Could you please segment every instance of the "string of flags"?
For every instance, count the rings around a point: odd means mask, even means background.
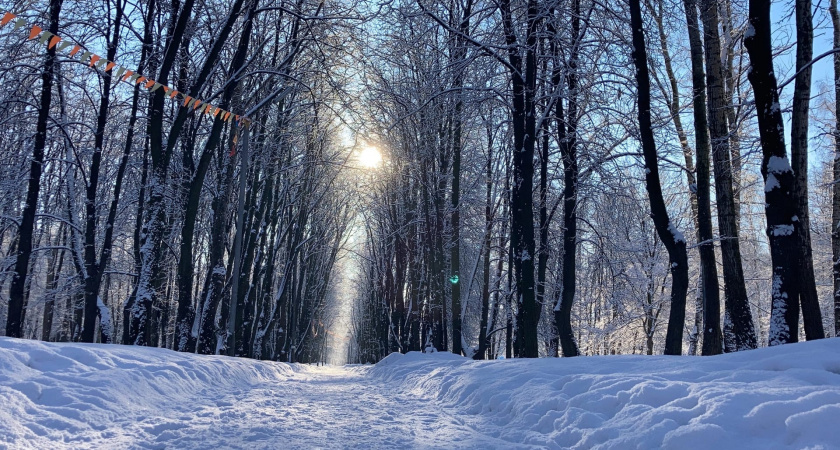
[[[220,116],[223,121],[235,120],[240,126],[249,127],[250,119],[222,109],[157,82],[118,64],[86,50],[80,45],[43,29],[37,25],[32,25],[29,29],[28,40],[38,40],[41,45],[47,45],[48,49],[56,48],[56,52],[63,52],[68,49],[70,58],[76,58],[93,69],[111,73],[115,79],[134,85],[140,84],[151,92],[162,88],[169,99],[179,101],[183,99],[181,106],[206,115],[211,115],[215,118]],[[12,23],[15,31],[29,27],[27,21],[10,12],[5,12],[0,22],[0,29]]]

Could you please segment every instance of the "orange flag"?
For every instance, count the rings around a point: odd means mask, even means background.
[[[108,63],[105,68],[105,72],[107,72],[111,71],[112,68],[116,66],[116,63],[112,62],[108,62]]]
[[[136,84],[142,83],[142,82],[146,80],[146,78],[142,76],[140,76],[135,80],[134,80]]]
[[[133,73],[134,72],[130,70],[126,70],[126,71],[122,79],[122,81],[126,81]]]
[[[58,36],[53,36],[49,43],[48,48],[51,49],[56,46],[56,45],[62,38]]]
[[[78,44],[74,46],[69,55],[72,57],[76,55],[81,49],[81,48]]]
[[[94,53],[91,57],[89,64],[89,67],[93,67],[97,61],[98,61],[102,58]]]
[[[179,92],[173,89],[172,89],[169,95],[170,98],[174,98]]]
[[[192,97],[189,96],[185,96],[185,98],[184,102],[182,106],[186,107],[189,103],[192,98]]]
[[[155,81],[151,80],[150,80],[145,84],[145,88],[149,89],[150,88],[155,84]]]
[[[218,116],[219,112],[220,114],[221,109],[219,108],[215,108],[215,110],[213,114],[214,117]]]
[[[32,28],[28,39],[30,40],[34,39],[42,32],[42,28],[36,25],[35,24]]]
[[[8,24],[11,20],[15,18],[17,16],[10,12],[6,12],[2,19],[0,21],[0,26],[4,26]]]
[[[196,99],[194,104],[193,105],[193,109],[196,110],[202,103],[201,101]]]

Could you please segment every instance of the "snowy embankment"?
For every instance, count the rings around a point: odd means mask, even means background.
[[[344,448],[643,448],[708,449],[840,448],[840,338],[708,358],[627,356],[477,362],[447,354],[392,355],[374,367],[316,367],[184,354],[158,349],[102,345],[54,344],[0,338],[0,447],[23,448]]]
[[[422,355],[391,355],[376,366],[370,373],[417,395],[430,395],[441,404],[464,412],[467,424],[485,430],[489,435],[508,441],[556,448],[671,449],[766,449],[785,448],[840,449],[840,338],[710,357],[612,356],[482,362],[468,362],[451,355],[433,363]]]

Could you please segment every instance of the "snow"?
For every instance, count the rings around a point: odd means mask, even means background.
[[[767,172],[775,174],[783,174],[788,172],[792,172],[792,170],[788,160],[786,157],[770,156],[768,160],[767,167]],[[776,103],[774,106],[778,107]]]
[[[774,225],[769,227],[771,236],[789,236],[793,234],[794,230],[794,226],[791,224],[780,224],[778,225]]]
[[[840,438],[840,339],[830,339],[710,357],[611,356],[526,360],[474,361],[447,353],[391,355],[375,366],[307,366],[213,356],[205,357],[156,349],[110,345],[58,344],[0,338],[0,441],[0,447],[29,448],[220,448],[581,448],[610,449],[638,448],[705,449],[736,448],[836,448]]]
[[[686,242],[685,239],[684,235],[679,230],[676,226],[672,225],[674,224],[670,222],[668,224],[668,228],[669,232],[673,235],[676,242],[678,243],[682,242],[682,243]]]
[[[775,189],[782,187],[779,182],[773,173],[768,173],[766,178],[764,192],[767,193],[771,192]]]

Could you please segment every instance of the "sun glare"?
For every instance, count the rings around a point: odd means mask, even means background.
[[[358,156],[359,163],[364,167],[369,168],[375,168],[382,164],[382,156],[378,149],[371,147],[367,147],[361,151]]]

